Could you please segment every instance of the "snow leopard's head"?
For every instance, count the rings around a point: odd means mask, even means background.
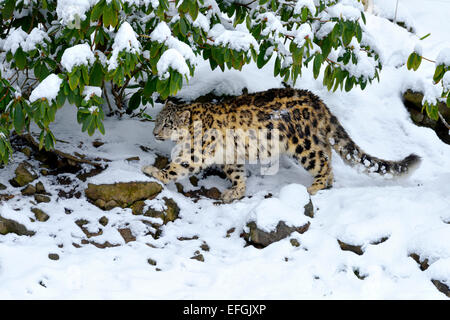
[[[174,139],[177,133],[177,131],[189,124],[190,112],[186,110],[181,109],[180,106],[176,105],[171,102],[167,102],[163,108],[157,116],[155,122],[155,126],[153,132],[154,135],[157,140],[161,140]]]

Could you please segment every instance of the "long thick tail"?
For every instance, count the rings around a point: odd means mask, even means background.
[[[411,154],[402,160],[398,161],[393,161],[385,160],[369,155],[359,148],[356,144],[350,137],[338,121],[337,118],[331,115],[331,120],[332,126],[329,138],[331,144],[334,149],[342,158],[346,163],[352,166],[358,164],[363,166],[367,172],[374,172],[382,175],[391,174],[395,176],[399,176],[411,173],[419,166],[421,160],[419,156]]]

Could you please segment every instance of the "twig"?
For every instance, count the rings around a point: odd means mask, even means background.
[[[111,113],[113,112],[113,110],[109,99],[107,90],[106,89],[105,82],[103,79],[103,90],[107,104]]]
[[[438,112],[439,117],[447,129],[450,130],[450,126],[446,121],[445,119],[439,111]]]

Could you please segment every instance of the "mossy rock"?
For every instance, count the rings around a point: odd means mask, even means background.
[[[37,220],[41,222],[45,222],[50,218],[49,215],[42,210],[38,208],[33,208],[30,210],[34,213],[36,220]]]
[[[18,235],[34,236],[35,232],[27,230],[27,228],[23,225],[13,220],[4,218],[0,216],[0,235],[5,235],[9,233],[14,233]]]
[[[85,191],[86,197],[102,209],[111,209],[114,207],[120,207],[124,208],[129,207],[138,201],[152,199],[162,191],[162,187],[159,183],[153,182],[129,182],[125,183],[105,184],[96,185],[94,184],[88,184],[88,187]]]
[[[163,224],[167,224],[168,222],[172,222],[176,220],[178,218],[180,209],[174,200],[164,197],[164,201],[167,208],[168,209],[166,209],[162,211],[158,211],[151,208],[146,211],[143,215],[149,217],[160,218],[163,220]]]
[[[38,176],[34,171],[32,167],[28,162],[24,161],[24,162],[20,163],[16,169],[15,172],[15,177],[10,181],[13,186],[18,187],[22,187],[28,184],[38,178]]]

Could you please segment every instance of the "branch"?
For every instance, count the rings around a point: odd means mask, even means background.
[[[98,168],[103,166],[102,165],[102,164],[85,159],[82,159],[67,153],[65,153],[56,149],[51,150],[53,151],[47,151],[54,153],[59,156],[65,159],[69,162],[84,163],[91,165]],[[39,144],[38,144],[30,133],[21,136],[23,137],[36,148],[39,149]],[[105,159],[101,159],[108,162],[111,160]]]
[[[439,111],[438,112],[439,117],[447,129],[450,130],[450,126],[446,121],[445,119]]]

